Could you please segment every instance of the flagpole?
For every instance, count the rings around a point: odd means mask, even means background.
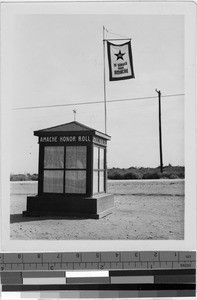
[[[105,28],[103,25],[103,57],[104,73],[104,78],[103,76],[104,80],[104,105],[105,121],[105,134],[107,134],[107,113],[106,98],[106,77],[105,62]]]

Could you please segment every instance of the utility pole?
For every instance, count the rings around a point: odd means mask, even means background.
[[[157,94],[158,92],[158,96],[159,112],[159,140],[160,156],[160,168],[162,174],[163,172],[163,163],[162,148],[162,135],[161,120],[161,91],[159,91],[156,89]]]

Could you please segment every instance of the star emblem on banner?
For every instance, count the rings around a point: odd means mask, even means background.
[[[124,57],[125,53],[121,53],[121,51],[120,49],[118,54],[114,54],[117,56],[117,60],[120,59],[124,60],[123,55]]]

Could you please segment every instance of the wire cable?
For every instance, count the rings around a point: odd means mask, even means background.
[[[131,39],[127,37],[122,35],[117,34],[105,28],[105,31],[106,29],[107,33],[111,33],[111,34],[124,38],[129,39]]]
[[[79,102],[63,104],[49,105],[38,106],[24,107],[13,108],[12,110],[19,110],[36,109],[45,108],[62,107],[68,106],[81,105],[85,105],[98,104],[102,103],[102,105],[104,101],[103,100],[101,101],[83,102]],[[151,96],[149,97],[141,97],[133,98],[121,99],[117,99],[107,100],[106,102],[110,103],[115,102],[133,101],[139,100],[152,99],[158,99],[158,97],[156,96]],[[185,94],[172,94],[170,95],[162,95],[162,98],[171,97],[181,96]]]

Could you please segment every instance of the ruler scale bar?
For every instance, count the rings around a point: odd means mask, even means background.
[[[88,252],[80,253],[82,252],[74,253],[73,252],[61,253],[2,253],[0,255],[0,263],[29,263],[31,260],[31,263],[44,263],[53,261],[54,262],[91,262],[108,262],[141,261],[147,261],[145,262],[152,261],[150,262],[157,261],[163,262],[168,261],[195,261],[196,257],[196,251],[183,251],[179,252],[167,251],[161,251],[157,252],[147,251],[136,252],[130,251],[126,251],[124,252]]]
[[[127,297],[131,298],[150,297],[194,297],[196,293],[196,251],[184,251],[180,252],[172,251],[136,251],[111,252],[104,252],[44,253],[0,253],[0,272],[2,288],[2,293],[25,293],[29,292],[33,293],[44,292],[49,298],[56,293],[61,293],[67,298],[96,298],[122,298]]]
[[[107,270],[114,269],[137,269],[142,270],[163,269],[161,268],[170,269],[195,269],[196,266],[194,261],[188,262],[190,261],[184,262],[172,262],[172,264],[164,266],[163,267],[160,261],[156,265],[154,262],[150,263],[145,262],[131,263],[120,263],[117,267],[113,265],[114,264],[108,262],[102,263],[95,263],[92,266],[85,263],[76,263],[78,262],[65,264],[61,263],[54,263],[32,264],[33,263],[26,264],[18,264],[14,263],[8,264],[0,264],[0,270],[1,272],[10,270],[14,271],[25,270],[52,270],[50,271],[57,270],[83,270],[88,268],[100,270],[107,269]]]

